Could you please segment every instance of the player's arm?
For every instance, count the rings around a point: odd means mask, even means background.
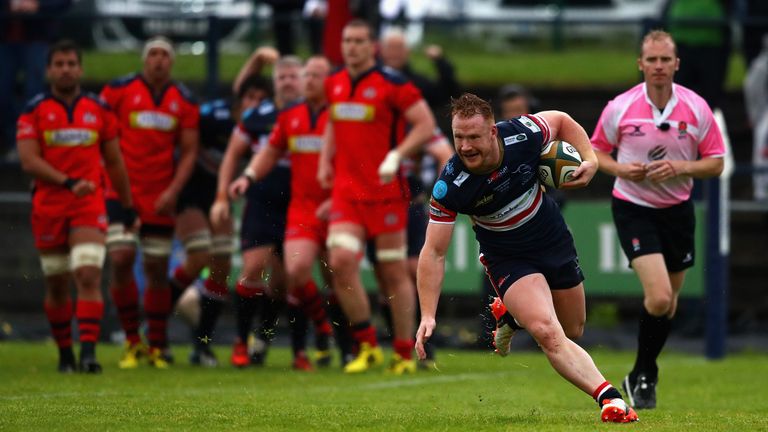
[[[230,138],[219,168],[216,196],[210,211],[210,219],[214,225],[218,225],[224,220],[229,218],[229,202],[227,189],[233,178],[238,162],[248,149],[249,143],[246,133],[235,128],[230,136]]]
[[[17,142],[17,149],[22,169],[36,179],[54,184],[63,186],[71,190],[76,196],[80,197],[92,193],[95,189],[95,185],[90,180],[71,178],[64,173],[55,168],[43,158],[39,142],[35,139],[19,139]]]
[[[436,141],[429,144],[425,150],[437,163],[438,174],[441,172],[447,163],[454,154],[454,150],[450,143],[444,135],[440,133]]]
[[[326,125],[323,136],[323,142],[319,156],[317,178],[321,186],[326,189],[330,189],[332,187],[334,174],[332,162],[335,152],[335,144],[333,128],[333,123],[329,120]]]
[[[230,198],[235,198],[243,194],[251,184],[259,181],[269,174],[282,156],[283,151],[271,145],[266,145],[261,148],[259,152],[253,155],[242,175],[230,184],[228,190]]]
[[[279,57],[279,54],[277,50],[271,47],[261,47],[255,50],[239,71],[237,76],[233,83],[233,94],[239,94],[239,90],[242,83],[247,77],[253,74],[260,74],[263,68],[267,65],[274,64]]]
[[[588,135],[582,126],[578,123],[568,114],[560,111],[544,111],[536,114],[545,120],[549,128],[550,140],[560,140],[568,142],[575,147],[581,156],[582,160],[581,164],[573,174],[573,178],[562,186],[565,188],[575,188],[587,186],[597,171],[599,166],[599,161],[593,149]]]
[[[445,261],[453,230],[454,224],[430,223],[427,228],[425,243],[419,256],[417,272],[417,286],[421,315],[421,320],[416,337],[416,349],[420,359],[425,359],[424,343],[431,337],[436,326],[435,317],[445,271]]]
[[[400,162],[403,157],[407,157],[418,153],[420,148],[432,137],[435,129],[435,121],[432,112],[424,99],[420,99],[409,107],[404,113],[404,117],[406,121],[411,127],[404,138],[397,147],[389,152],[379,167],[378,172],[382,183],[387,183],[391,182],[398,170]]]
[[[191,175],[194,167],[199,145],[199,131],[195,128],[185,128],[181,130],[179,140],[179,156],[172,181],[155,203],[156,211],[161,214],[173,214],[178,196]]]

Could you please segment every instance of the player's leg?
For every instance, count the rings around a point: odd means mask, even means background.
[[[329,341],[332,330],[324,305],[324,299],[312,277],[313,267],[320,253],[320,246],[317,240],[304,237],[294,236],[285,240],[284,245],[284,263],[289,297],[295,297],[301,306],[302,313],[314,323],[316,335],[316,347],[318,351],[317,356],[319,366],[328,366],[330,360]],[[290,227],[287,232],[291,232]],[[303,360],[298,361],[303,364]]]
[[[332,272],[334,291],[341,307],[349,321],[352,329],[353,337],[359,346],[357,357],[345,366],[345,373],[355,373],[365,371],[373,364],[380,364],[383,360],[382,352],[378,344],[375,328],[371,325],[371,312],[369,300],[361,282],[359,263],[364,243],[364,229],[362,225],[352,222],[337,222],[330,225],[327,243],[329,251],[329,262]]]
[[[31,227],[36,247],[39,252],[42,273],[44,278],[45,294],[43,306],[50,326],[51,332],[59,351],[59,361],[58,370],[63,373],[71,373],[76,371],[76,363],[72,348],[71,323],[74,311],[71,298],[69,285],[71,276],[67,240],[67,232],[68,220],[60,215],[50,215],[33,206],[31,217]]]
[[[601,414],[603,421],[621,422],[636,420],[636,416],[623,401],[619,392],[606,381],[587,352],[567,337],[557,317],[550,289],[543,275],[535,272],[522,277],[511,284],[504,294],[503,301],[509,311],[537,342],[553,367],[560,375],[575,386],[595,399],[602,409]],[[573,287],[582,291],[584,287]]]
[[[231,269],[231,255],[233,251],[232,222],[229,218],[217,226],[210,226],[213,233],[210,251],[209,268],[209,274],[202,285],[199,302],[200,310],[200,316],[195,332],[195,345],[191,359],[193,364],[199,364],[211,367],[216,366],[218,362],[211,348],[211,343],[215,338],[215,327],[224,305],[225,300],[229,297],[228,280]]]
[[[149,345],[149,364],[162,370],[169,367],[169,359],[164,354],[164,350],[168,348],[167,331],[167,322],[172,309],[171,290],[169,283],[168,272],[169,257],[172,249],[172,227],[163,225],[152,225],[144,224],[141,228],[141,240],[146,287],[144,293],[144,309],[147,319],[147,337]]]
[[[146,352],[146,348],[142,342],[139,332],[140,323],[139,292],[133,273],[136,255],[137,237],[135,233],[126,230],[122,222],[122,205],[117,201],[107,199],[106,206],[110,223],[107,230],[106,244],[109,261],[109,290],[119,318],[126,339],[125,350],[118,365],[122,369],[130,369],[138,367],[138,358]]]
[[[176,304],[179,297],[195,281],[202,270],[208,263],[210,258],[211,238],[211,233],[206,216],[200,208],[194,207],[186,207],[177,216],[175,228],[175,235],[181,242],[184,248],[185,260],[173,270],[173,275],[170,281],[172,292],[172,304]]]
[[[69,235],[70,255],[70,264],[77,291],[76,314],[80,338],[81,348],[79,362],[79,368],[81,372],[90,373],[100,373],[102,368],[96,359],[95,347],[100,333],[100,326],[104,308],[101,290],[101,278],[104,259],[106,254],[105,239],[105,234],[101,229],[88,226],[77,226],[72,228]]]
[[[76,363],[72,347],[72,338],[71,323],[74,311],[70,293],[70,276],[69,255],[66,245],[58,247],[39,249],[42,270],[44,277],[45,294],[44,301],[44,309],[50,325],[52,335],[59,351],[59,360],[58,371],[62,373],[72,373],[76,371]]]
[[[353,337],[349,319],[345,315],[336,295],[333,283],[333,276],[329,264],[329,260],[327,250],[323,250],[320,259],[321,266],[320,267],[323,279],[329,290],[326,299],[328,316],[331,324],[334,336],[335,342],[340,352],[341,362],[341,367],[344,368],[348,363],[354,359],[354,354],[355,342]]]
[[[231,359],[234,366],[243,367],[250,364],[247,342],[252,329],[254,316],[261,311],[266,300],[267,283],[265,278],[273,253],[273,248],[268,246],[252,247],[242,250],[242,266],[241,273],[235,288],[236,293],[235,302],[236,323],[237,335]],[[266,347],[259,347],[263,351]]]
[[[572,288],[566,289],[555,289],[551,291],[554,306],[558,320],[563,329],[565,334],[569,339],[574,340],[580,338],[583,334],[586,317],[585,295],[583,284],[580,284]]]
[[[413,339],[415,319],[415,291],[408,268],[405,229],[396,232],[382,233],[376,237],[376,257],[380,271],[382,284],[390,303],[393,323],[393,347],[395,354],[389,370],[398,374],[415,372],[416,365],[412,355],[414,343]]]

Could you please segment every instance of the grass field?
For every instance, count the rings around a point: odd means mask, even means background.
[[[100,357],[105,367],[103,376],[62,376],[55,372],[55,347],[50,343],[0,343],[0,430],[151,430],[350,431],[357,430],[412,431],[438,430],[445,431],[586,431],[624,429],[655,431],[749,431],[768,430],[768,380],[765,376],[767,356],[752,354],[733,355],[724,361],[710,362],[696,356],[666,353],[661,362],[663,374],[659,392],[660,407],[654,411],[640,411],[641,422],[630,425],[605,425],[599,422],[596,404],[588,397],[568,385],[552,371],[541,352],[516,353],[503,359],[489,353],[458,351],[439,353],[438,369],[406,377],[389,376],[378,370],[359,376],[345,376],[336,368],[310,373],[288,371],[289,355],[286,349],[272,350],[266,368],[239,370],[228,367],[196,370],[184,362],[170,370],[160,371],[145,367],[132,371],[121,371],[114,366],[120,352],[116,346],[100,347]],[[593,357],[609,379],[618,384],[632,362],[632,354],[596,350]],[[177,358],[186,359],[187,350],[176,347]],[[218,348],[219,358],[228,356],[228,348]]]

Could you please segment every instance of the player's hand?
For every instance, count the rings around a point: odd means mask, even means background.
[[[560,188],[563,189],[573,189],[587,186],[596,173],[597,171],[597,164],[591,161],[587,160],[581,163],[578,168],[574,171],[570,180],[562,184]]]
[[[230,216],[230,207],[229,202],[225,199],[217,199],[213,204],[210,210],[209,215],[212,225],[217,226],[221,224],[224,220],[229,220]]]
[[[317,179],[323,189],[331,189],[333,182],[334,175],[333,168],[329,162],[323,162],[321,158],[318,165]]]
[[[429,339],[431,337],[436,326],[436,322],[434,318],[426,316],[422,316],[420,324],[418,330],[417,330],[415,347],[419,360],[424,360],[426,357],[426,353],[424,345]]]
[[[249,179],[244,175],[242,175],[231,183],[228,189],[228,194],[231,199],[236,199],[242,196],[246,191],[249,187],[251,183]]]
[[[84,179],[80,179],[72,186],[71,190],[73,194],[77,197],[82,197],[90,194],[95,192],[96,188],[95,183],[89,180]]]
[[[321,203],[317,208],[315,213],[315,217],[322,221],[326,221],[329,219],[331,204],[331,200],[332,199],[328,198]]]
[[[279,53],[276,49],[272,47],[265,46],[257,49],[254,55],[257,58],[265,64],[273,64],[277,61],[279,57]]]
[[[392,181],[399,168],[401,157],[400,153],[396,150],[390,150],[387,154],[385,158],[380,165],[378,169],[378,174],[380,178],[380,182],[383,184],[387,184]]]
[[[429,59],[434,61],[443,57],[443,50],[441,46],[434,44],[427,45],[424,50],[424,53]]]
[[[619,164],[617,176],[634,182],[639,182],[643,181],[646,177],[646,165],[642,163],[638,162],[633,162],[629,163]]]
[[[166,188],[161,194],[155,202],[155,205],[154,205],[156,213],[160,215],[171,216],[175,213],[176,206],[178,195],[174,192]]]
[[[656,160],[645,165],[647,172],[645,177],[655,183],[659,183],[676,177],[680,172],[679,167],[674,166],[673,161],[665,160]],[[674,161],[675,164],[680,161]]]

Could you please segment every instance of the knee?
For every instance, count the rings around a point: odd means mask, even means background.
[[[295,262],[288,262],[285,269],[287,277],[291,285],[302,285],[308,281],[311,276],[312,268],[311,263]]]
[[[332,252],[329,261],[329,263],[334,273],[338,276],[346,276],[353,272],[356,268],[358,261],[356,254],[345,250],[337,249]]]
[[[644,301],[644,306],[646,310],[650,315],[655,316],[662,316],[667,315],[670,311],[672,307],[673,302],[671,293],[663,293],[665,294],[650,296],[646,297]]]
[[[563,335],[562,328],[552,320],[541,320],[527,325],[526,329],[537,342],[541,349],[547,352],[556,351],[559,347],[562,336]]]
[[[189,274],[199,274],[205,266],[209,263],[211,254],[206,250],[199,250],[197,251],[187,253],[185,268]]]

